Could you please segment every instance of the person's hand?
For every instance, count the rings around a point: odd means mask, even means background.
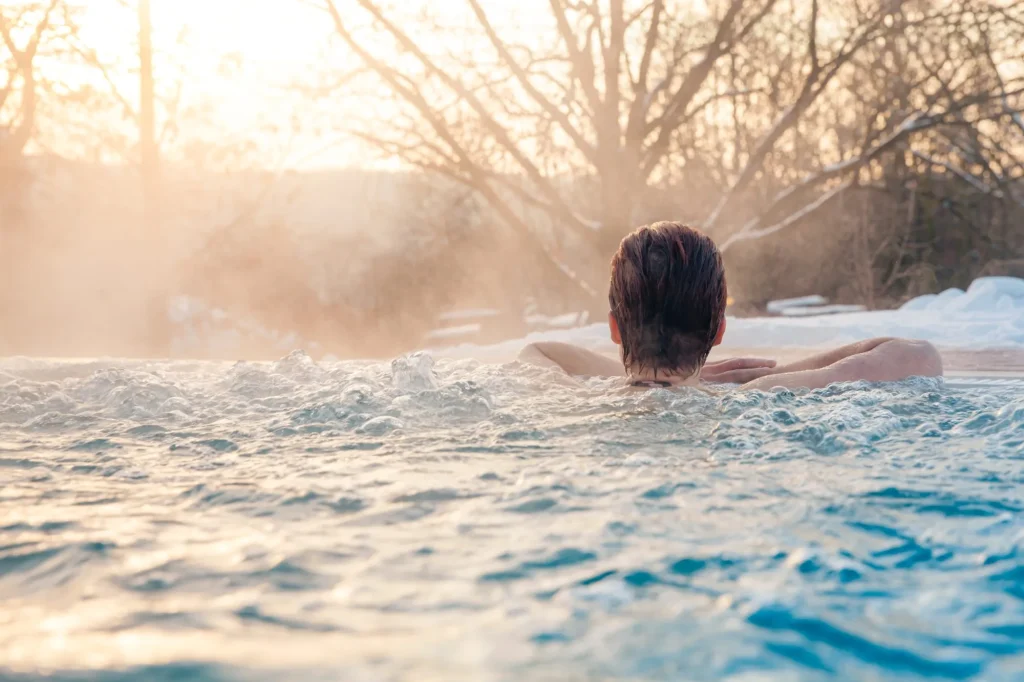
[[[703,380],[715,383],[726,383],[743,384],[763,377],[772,374],[777,364],[775,360],[756,358],[733,358],[727,360],[705,364],[700,375]]]

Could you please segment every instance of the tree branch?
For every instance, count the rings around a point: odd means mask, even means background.
[[[929,164],[941,167],[947,171],[965,182],[985,194],[992,194],[994,190],[981,180],[966,172],[953,166],[951,163],[940,160],[922,152],[915,150],[911,150],[911,154],[915,157]]]
[[[13,40],[10,28],[10,22],[1,6],[0,8],[0,37],[2,37],[5,45],[12,55],[16,63],[18,64],[20,52]]]
[[[868,41],[873,29],[868,27],[861,38],[839,52],[834,58],[824,65],[819,62],[817,45],[818,37],[818,1],[813,0],[811,16],[808,31],[808,45],[809,71],[797,97],[765,134],[751,153],[741,173],[719,200],[714,209],[703,225],[708,232],[714,229],[731,203],[746,189],[760,171],[766,159],[773,151],[778,140],[798,122],[804,113],[818,98],[831,80],[839,71]],[[874,25],[880,22],[878,17]]]
[[[14,42],[9,22],[4,14],[0,12],[0,32],[22,76],[22,96],[20,106],[21,119],[13,133],[4,141],[5,153],[12,154],[19,154],[29,142],[35,129],[35,121],[38,99],[34,62],[42,38],[50,25],[50,19],[60,0],[51,0],[36,27],[28,44],[24,50],[19,50]]]
[[[954,116],[959,115],[966,108],[994,98],[999,95],[985,95],[966,98],[955,106],[936,114],[917,112],[910,115],[888,135],[870,149],[853,158],[834,164],[808,176],[800,182],[775,195],[770,204],[756,217],[747,222],[736,234],[728,238],[725,243],[740,241],[752,238],[748,235],[758,235],[771,234],[791,225],[797,220],[784,219],[780,228],[778,223],[766,228],[758,228],[764,219],[771,214],[783,203],[803,191],[838,177],[855,172],[916,133],[940,125],[955,122]],[[815,204],[823,198],[819,197]]]
[[[72,49],[89,65],[96,69],[100,74],[106,83],[112,95],[118,102],[123,110],[125,115],[137,125],[139,118],[138,113],[130,102],[123,95],[111,76],[108,68],[99,58],[95,50],[85,48],[75,45]]]
[[[538,190],[554,205],[560,208],[562,219],[569,225],[577,229],[586,227],[574,213],[551,183],[527,157],[509,135],[508,131],[498,123],[479,99],[457,79],[434,63],[407,34],[386,18],[372,0],[356,0],[369,13],[411,54],[429,71],[434,74],[475,111],[482,125],[522,168]],[[332,16],[335,20],[336,28],[342,25],[342,20],[333,0],[327,0]]]
[[[474,187],[494,209],[505,223],[517,230],[526,239],[531,233],[529,226],[499,197],[487,181],[487,173],[472,161],[468,152],[458,143],[445,123],[435,112],[416,88],[405,86],[398,74],[363,48],[347,29],[333,0],[326,0],[327,9],[332,18],[339,35],[354,52],[376,73],[383,79],[394,92],[414,107],[444,143],[448,146],[455,158],[457,168],[466,175],[450,174],[461,181]],[[596,292],[574,272],[558,260],[547,246],[535,239],[530,239],[561,272],[590,296],[595,296]]]
[[[608,44],[603,49],[605,90],[604,97],[605,104],[601,118],[601,127],[604,131],[603,142],[607,149],[613,149],[617,151],[620,145],[620,125],[619,118],[621,65],[624,51],[625,23],[623,0],[609,0],[610,32]],[[600,23],[599,9],[597,19]]]
[[[637,76],[633,84],[633,100],[628,117],[626,137],[628,141],[634,141],[634,144],[639,144],[647,113],[648,99],[648,82],[650,69],[655,49],[658,43],[662,18],[664,10],[664,0],[655,0],[652,4],[652,15],[646,36],[644,49]]]
[[[714,39],[707,47],[702,60],[688,71],[679,88],[671,97],[662,115],[646,125],[643,140],[656,131],[660,133],[644,154],[645,158],[641,172],[641,178],[648,179],[667,151],[673,134],[682,122],[684,113],[706,80],[718,59],[732,47],[733,25],[746,0],[732,0],[725,15],[719,24]],[[769,0],[757,17],[744,29],[749,31],[767,12],[776,0]]]
[[[17,75],[17,69],[12,66],[7,70],[6,79],[2,88],[0,88],[0,110],[2,110],[4,103],[13,90],[14,85],[14,81]]]
[[[567,14],[567,7],[562,0],[549,0],[551,10],[556,22],[557,29],[565,45],[575,80],[579,83],[589,103],[592,112],[596,114],[601,110],[601,98],[595,87],[594,81],[596,69],[592,56],[589,51],[580,50],[576,37],[568,21]]]
[[[839,194],[850,188],[853,183],[853,179],[847,180],[825,193],[809,204],[791,214],[784,219],[768,227],[757,229],[746,227],[737,233],[731,236],[719,247],[723,254],[736,243],[765,237],[783,230],[793,225],[817,211]]]
[[[23,60],[24,58],[27,64],[31,64],[36,55],[43,35],[50,25],[51,16],[61,0],[50,0],[50,3],[45,11],[43,16],[33,33],[31,40],[22,53]]]
[[[529,96],[550,116],[554,119],[592,164],[597,165],[598,161],[596,151],[593,146],[572,123],[562,108],[558,107],[542,94],[533,84],[528,73],[524,70],[494,29],[478,0],[468,0],[471,8],[502,61],[511,68],[517,80]]]

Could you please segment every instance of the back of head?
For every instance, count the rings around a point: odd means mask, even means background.
[[[699,231],[679,223],[663,222],[639,228],[624,239],[613,259],[609,298],[612,315],[617,325],[621,339],[624,365],[632,372],[650,371],[672,375],[690,375],[702,367],[714,345],[725,314],[727,291],[722,258],[714,242]]]

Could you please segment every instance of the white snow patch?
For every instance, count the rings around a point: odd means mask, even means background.
[[[866,310],[866,306],[853,304],[833,304],[829,305],[819,305],[807,307],[793,307],[784,309],[780,312],[783,316],[794,317],[807,317],[821,315],[828,315],[844,313],[862,312]]]
[[[427,339],[443,339],[464,336],[478,333],[482,330],[482,325],[477,323],[463,325],[443,328],[433,330],[427,334]]]
[[[811,306],[820,306],[829,302],[825,297],[818,295],[812,295],[796,298],[777,300],[769,302],[766,307],[768,312],[778,314],[782,313],[786,310],[794,308],[799,308]]]
[[[946,348],[1024,348],[1024,280],[1016,278],[994,277],[976,280],[966,292],[956,289],[912,300],[898,310],[842,313],[825,316],[789,317],[729,318],[723,348],[821,347],[834,346],[875,337],[890,336],[924,340]],[[436,351],[439,355],[450,357],[471,357],[486,361],[504,361],[514,358],[525,344],[538,341],[562,341],[600,352],[614,354],[616,350],[610,339],[607,324],[596,324],[573,329],[533,333],[523,338],[485,346],[463,345]]]
[[[441,314],[437,319],[444,322],[458,320],[475,319],[491,317],[495,317],[499,315],[500,311],[488,308],[489,309],[466,309],[452,310]]]
[[[564,329],[584,326],[589,319],[589,315],[586,311],[578,313],[570,313],[554,316],[550,316],[538,314],[529,314],[524,316],[524,320],[531,328]]]
[[[845,312],[829,315],[746,318],[730,318],[723,348],[817,347],[837,345],[880,336],[894,336],[925,340],[946,348],[1024,348],[1024,280],[1006,277],[979,278],[966,291],[951,289],[936,295],[923,296],[908,302],[897,311]],[[178,329],[175,351],[186,355],[205,349],[228,355],[241,348],[243,337],[260,338],[284,353],[297,349],[316,350],[294,334],[264,328],[248,320],[234,318],[193,299],[181,297],[170,301],[168,315]],[[523,337],[489,345],[463,344],[431,350],[437,356],[500,362],[512,360],[526,344],[538,341],[562,341],[609,354],[616,352],[605,323],[564,328],[565,325],[579,325],[585,318],[572,314],[536,321],[542,329]],[[454,343],[459,336],[479,332],[480,324],[465,324],[434,330],[429,339],[442,343]]]

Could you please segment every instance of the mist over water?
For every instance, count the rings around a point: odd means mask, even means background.
[[[318,363],[296,353],[273,363],[4,361],[0,368],[0,465],[8,477],[0,495],[1,674],[7,679],[364,679],[371,680],[638,679],[731,679],[753,669],[786,679],[855,678],[1017,680],[1021,672],[1019,542],[1022,508],[1019,471],[1024,405],[1013,391],[961,391],[928,380],[888,386],[847,385],[804,394],[625,390],[610,381],[577,382],[537,368],[413,357],[386,363]]]
[[[676,2],[568,3],[531,0],[514,8],[497,0],[403,3],[350,0],[290,2],[244,9],[237,2],[18,1],[0,7],[0,354],[169,356],[178,332],[166,314],[176,295],[195,297],[211,310],[339,357],[386,357],[419,347],[447,308],[486,307],[506,314],[492,336],[522,336],[524,310],[531,302],[546,313],[603,312],[608,259],[629,229],[660,219],[680,220],[702,227],[726,250],[731,292],[743,311],[758,311],[771,298],[813,294],[878,308],[994,274],[1020,274],[1020,212],[1023,18],[1019,4],[962,0],[949,4],[852,5],[844,1],[783,3],[736,0],[707,6]],[[255,337],[242,344],[235,357],[272,358],[281,348]]]
[[[673,219],[699,226],[724,247],[733,315],[762,312],[766,300],[811,294],[880,309],[992,275],[1023,275],[1024,3],[959,0],[943,3],[566,1],[188,0],[0,1],[0,681],[469,680],[1024,679],[1024,565],[1021,560],[1024,403],[1015,389],[957,390],[938,380],[842,385],[807,393],[624,389],[615,379],[580,381],[541,368],[403,355],[416,348],[520,338],[564,312],[563,326],[605,319],[608,260],[627,231],[641,224]],[[1020,339],[1013,301],[991,290],[990,321],[979,289],[917,316],[869,314],[882,333],[932,333],[937,316],[972,346]],[[814,330],[811,318],[794,326],[759,319],[734,330],[781,345],[861,336],[857,323]],[[604,350],[608,331],[595,325],[577,338]],[[519,340],[485,350],[511,358]],[[974,363],[1015,361],[985,352]]]
[[[161,212],[153,217],[143,210],[137,177],[123,169],[59,162],[35,179],[40,195],[26,195],[34,218],[5,232],[0,253],[5,265],[0,303],[0,354],[69,357],[198,357],[271,359],[298,347],[320,356],[386,358],[421,346],[441,313],[454,307],[497,307],[506,318],[490,320],[492,338],[522,336],[525,293],[544,282],[533,282],[536,264],[528,254],[502,247],[504,237],[481,230],[469,208],[450,216],[451,224],[437,221],[431,212],[452,202],[452,189],[406,173],[351,170],[278,175],[266,172],[206,173],[196,177],[165,171]],[[178,309],[183,298],[203,317],[185,322]],[[217,347],[216,337],[229,332],[238,338],[230,348]],[[556,298],[545,305],[558,313],[562,305]],[[525,279],[511,288],[508,283],[517,276]]]

